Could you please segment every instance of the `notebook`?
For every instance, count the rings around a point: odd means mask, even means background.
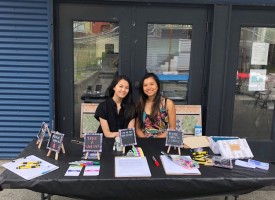
[[[165,155],[161,155],[160,158],[165,171],[166,175],[201,175],[201,173],[198,168],[186,168],[182,166],[179,165],[170,159]],[[186,156],[184,157],[190,158],[190,156]]]

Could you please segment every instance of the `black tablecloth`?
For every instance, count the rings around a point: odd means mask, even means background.
[[[170,176],[166,175],[162,166],[156,167],[151,158],[154,155],[161,164],[159,156],[162,150],[166,151],[165,140],[161,139],[137,139],[138,146],[142,148],[147,159],[151,171],[152,177],[142,178],[116,178],[114,175],[114,157],[121,154],[112,150],[114,139],[103,139],[103,150],[101,158],[101,167],[99,176],[91,177],[83,176],[83,169],[79,177],[65,177],[64,175],[69,166],[69,162],[80,160],[82,155],[82,145],[73,143],[69,140],[65,140],[64,143],[66,154],[59,153],[59,160],[54,160],[55,153],[53,151],[50,157],[47,157],[46,142],[44,142],[40,150],[37,148],[36,141],[31,142],[19,156],[20,157],[34,155],[60,167],[58,169],[50,173],[28,181],[27,181],[6,169],[0,177],[0,185],[2,189],[8,188],[15,189],[28,189],[38,192],[87,199],[179,199],[211,196],[244,194],[275,183],[275,165],[270,165],[269,171],[263,171],[251,169],[247,169],[234,166],[233,170],[220,168],[200,166],[201,175],[190,175]],[[184,150],[184,155],[190,155],[190,150]],[[178,153],[172,148],[170,153]],[[126,150],[131,148],[127,146]]]

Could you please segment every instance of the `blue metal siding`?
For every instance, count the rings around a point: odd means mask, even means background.
[[[0,3],[0,158],[15,158],[31,140],[35,138],[43,121],[47,123],[51,126],[52,118],[52,72],[51,43],[51,0],[1,0]]]

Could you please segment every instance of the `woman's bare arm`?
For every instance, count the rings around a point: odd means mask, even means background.
[[[107,120],[100,118],[99,117],[101,127],[102,127],[103,132],[105,136],[105,137],[110,138],[118,137],[119,136],[119,132],[111,132],[109,128],[109,126]]]

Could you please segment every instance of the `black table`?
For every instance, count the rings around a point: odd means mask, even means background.
[[[166,151],[165,143],[165,139],[137,139],[138,146],[142,147],[144,153],[147,158],[151,172],[152,177],[142,178],[114,178],[114,157],[121,154],[112,150],[114,139],[103,139],[103,150],[101,160],[101,166],[100,175],[95,177],[83,177],[83,170],[79,177],[65,177],[64,175],[69,166],[68,163],[73,161],[80,160],[82,153],[82,145],[73,143],[69,140],[65,140],[64,143],[66,154],[60,153],[59,160],[55,161],[53,151],[50,157],[47,157],[46,142],[44,142],[40,150],[33,140],[18,157],[22,157],[30,155],[34,155],[53,164],[59,166],[59,169],[37,178],[27,181],[6,169],[0,177],[0,189],[29,189],[37,192],[86,199],[186,199],[213,196],[224,196],[245,194],[261,188],[275,183],[275,165],[270,165],[269,171],[262,171],[237,167],[232,170],[220,168],[200,166],[201,175],[167,176],[162,166],[156,167],[151,158],[154,155],[161,164],[159,156],[161,150]],[[190,155],[190,150],[184,150],[184,155]],[[169,153],[178,153],[173,147]]]

